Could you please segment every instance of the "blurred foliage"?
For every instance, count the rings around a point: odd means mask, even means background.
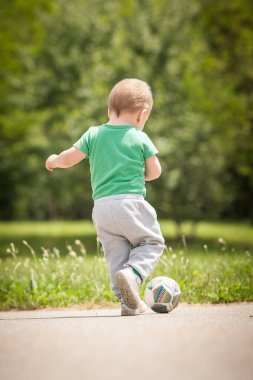
[[[46,172],[44,162],[48,155],[70,147],[90,125],[106,122],[108,92],[115,83],[125,77],[137,77],[150,83],[154,94],[155,106],[145,130],[159,147],[163,173],[161,178],[148,185],[148,198],[157,209],[160,216],[173,218],[179,225],[184,218],[194,220],[220,218],[253,218],[253,180],[252,176],[253,144],[253,119],[252,94],[253,80],[252,61],[253,53],[252,2],[245,0],[218,1],[214,0],[177,1],[173,0],[111,0],[104,2],[97,0],[56,0],[14,1],[1,3],[0,34],[1,57],[0,120],[0,219],[12,219],[85,218],[90,217],[92,205],[88,164],[86,160],[76,167],[64,171]]]

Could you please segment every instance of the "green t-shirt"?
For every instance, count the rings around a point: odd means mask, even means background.
[[[78,148],[90,159],[91,182],[94,200],[106,196],[120,194],[135,194],[146,195],[144,175],[145,169],[145,160],[159,152],[147,135],[139,129],[129,125],[124,125],[114,126],[106,124],[105,125],[90,127],[74,145]]]

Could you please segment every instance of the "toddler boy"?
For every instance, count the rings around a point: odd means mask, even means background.
[[[158,151],[147,135],[142,131],[150,114],[153,105],[152,92],[147,83],[137,79],[124,79],[114,86],[109,96],[108,107],[109,122],[100,126],[90,127],[76,143],[69,149],[57,155],[51,155],[46,162],[46,167],[50,172],[56,168],[67,168],[79,163],[84,157],[89,158],[94,206],[92,214],[92,218],[109,267],[111,284],[114,294],[121,302],[121,315],[137,315],[146,311],[147,307],[139,296],[138,287],[149,275],[156,265],[164,249],[164,241],[157,218],[156,211],[144,198],[146,194],[145,181],[150,181],[159,177],[161,173],[161,167],[156,155]]]

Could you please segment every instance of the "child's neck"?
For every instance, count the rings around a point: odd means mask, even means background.
[[[138,128],[136,115],[125,113],[118,116],[115,114],[111,115],[107,124],[112,125],[132,125]]]

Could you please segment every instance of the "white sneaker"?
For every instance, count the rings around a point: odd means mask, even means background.
[[[142,302],[138,292],[138,288],[141,282],[140,278],[134,274],[131,268],[125,268],[127,269],[120,270],[116,272],[115,277],[116,283],[120,291],[123,300],[127,307],[133,310],[139,309],[141,306],[141,302]]]
[[[121,316],[132,316],[142,314],[148,311],[148,307],[141,299],[140,307],[137,309],[133,310],[127,307],[127,306],[122,299],[121,302]]]

